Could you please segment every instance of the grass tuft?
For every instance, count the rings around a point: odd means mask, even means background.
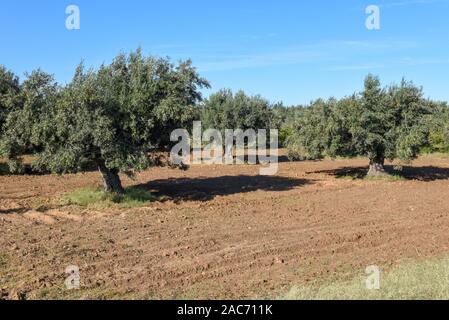
[[[321,285],[312,285],[301,287],[297,286],[292,288],[289,292],[279,298],[281,299],[292,300],[445,300],[449,299],[449,257],[438,261],[428,261],[417,263],[407,263],[399,266],[387,273],[381,275],[381,286],[379,290],[367,290],[365,283],[367,275],[361,276],[349,281],[338,281],[333,283]]]
[[[6,268],[8,263],[8,259],[6,255],[7,254],[5,254],[1,252],[0,253],[0,270]]]
[[[157,201],[158,198],[145,190],[137,188],[128,188],[123,195],[112,193],[107,193],[100,189],[96,188],[84,188],[86,189],[81,189],[65,194],[62,199],[62,205],[76,205],[84,207],[106,208],[116,206],[123,208],[130,208],[144,206],[150,202]]]

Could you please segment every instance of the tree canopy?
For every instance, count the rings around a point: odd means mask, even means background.
[[[225,89],[211,95],[203,104],[201,119],[204,127],[216,129],[224,132],[225,129],[269,129],[271,116],[270,110],[271,106],[268,101],[260,96],[248,96],[243,91],[239,91],[234,95],[231,90]]]
[[[18,150],[12,145],[21,146],[30,141],[38,150],[33,166],[37,169],[60,173],[77,172],[82,170],[81,164],[86,160],[95,163],[103,177],[105,191],[123,193],[119,172],[130,174],[149,167],[152,163],[148,153],[153,150],[169,147],[170,132],[176,128],[182,127],[194,117],[194,107],[201,99],[200,88],[208,86],[208,82],[199,76],[189,60],[175,65],[166,59],[143,56],[140,49],[128,55],[119,54],[110,65],[103,65],[97,70],[90,69],[86,70],[82,63],[78,66],[72,81],[59,91],[50,78],[38,73],[31,76],[31,87],[37,77],[42,80],[36,87],[41,94],[30,101],[29,106],[21,109],[11,119],[7,128],[11,133],[6,138],[3,144],[10,145],[10,150]],[[29,124],[29,130],[17,130],[27,119],[31,120]],[[39,100],[48,94],[56,99],[45,99],[45,104]]]
[[[20,86],[18,77],[12,72],[8,70],[3,66],[0,66],[0,133],[4,123],[8,114],[18,103],[18,95],[20,91]]]
[[[332,157],[341,156],[367,156],[370,161],[370,168],[369,175],[384,175],[384,163],[386,159],[392,160],[397,158],[404,161],[408,161],[417,157],[422,147],[428,143],[429,123],[431,116],[435,110],[432,104],[423,97],[422,89],[404,80],[398,85],[392,85],[386,88],[382,88],[379,79],[370,75],[366,77],[364,91],[359,94],[339,100],[331,99],[325,103],[321,99],[310,106],[296,124],[294,134],[289,141],[290,153],[294,155],[295,151],[307,158],[317,158],[327,155]]]
[[[20,161],[20,157],[26,153],[33,153],[38,151],[42,145],[42,128],[49,127],[49,116],[54,108],[59,91],[59,87],[55,82],[52,76],[40,70],[35,70],[31,74],[27,74],[25,80],[20,86],[15,96],[13,104],[9,109],[4,121],[3,132],[3,136],[0,143],[1,154],[9,159],[10,170],[13,172],[21,172],[23,168]]]

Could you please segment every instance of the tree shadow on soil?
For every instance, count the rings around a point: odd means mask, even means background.
[[[407,180],[416,180],[420,181],[429,182],[439,180],[449,180],[449,168],[444,168],[431,166],[417,167],[404,166],[401,170],[395,170],[393,166],[385,166],[386,172],[392,175],[398,176],[403,178]],[[318,171],[308,173],[322,173],[327,174],[333,176],[337,178],[342,178],[363,179],[367,176],[368,168],[366,167],[345,167],[337,169]]]
[[[30,210],[29,209],[23,208],[16,208],[18,209],[14,209],[0,210],[0,216],[2,215],[17,214],[21,214],[26,212]]]
[[[0,175],[5,175],[9,174],[9,168],[7,164],[2,162],[0,162]]]
[[[268,191],[273,191],[277,192],[290,190],[311,182],[303,179],[294,179],[285,177],[271,176],[247,176],[241,175],[239,176],[226,176],[198,178],[173,178],[153,181],[135,187],[146,189],[156,196],[167,197],[172,200],[177,201],[207,201],[212,199],[217,196],[223,196],[241,193],[246,193],[259,190]]]

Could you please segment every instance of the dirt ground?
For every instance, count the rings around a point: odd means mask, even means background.
[[[165,197],[164,202],[154,202],[143,208],[125,209],[89,209],[72,206],[66,207],[59,205],[57,200],[63,193],[84,187],[101,185],[97,172],[64,176],[48,175],[0,176],[0,296],[7,299],[98,298],[143,298],[147,299],[214,298],[275,298],[295,285],[307,284],[318,279],[340,279],[364,272],[366,266],[375,265],[388,268],[409,259],[424,259],[449,256],[449,158],[424,157],[403,170],[404,179],[374,181],[361,179],[367,159],[308,162],[282,162],[275,177],[258,176],[259,166],[193,166],[186,172],[164,168],[154,168],[140,174],[136,182],[123,177],[125,185],[138,185]],[[80,267],[81,290],[66,290],[64,282],[67,277],[64,270],[72,264]]]

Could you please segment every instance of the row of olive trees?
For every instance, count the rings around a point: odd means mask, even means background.
[[[190,128],[194,120],[202,120],[204,128],[224,129],[267,129],[281,127],[285,120],[286,108],[279,104],[274,106],[260,96],[248,96],[242,90],[234,94],[229,90],[222,90],[212,95],[202,103],[200,88],[209,87],[208,82],[197,74],[189,61],[174,65],[167,60],[143,56],[139,50],[129,55],[119,54],[110,65],[103,65],[97,70],[85,70],[82,64],[78,66],[71,82],[65,86],[59,86],[51,75],[38,70],[26,75],[26,79],[20,84],[18,77],[4,68],[0,68],[0,155],[8,159],[11,172],[21,172],[23,168],[21,161],[23,154],[34,154],[33,169],[40,172],[73,173],[83,171],[86,162],[94,163],[103,176],[105,191],[123,193],[119,173],[133,174],[154,164],[148,156],[149,151],[166,150],[171,146],[170,133],[177,128]]]
[[[403,161],[410,161],[418,156],[423,147],[429,146],[432,133],[439,129],[441,133],[448,125],[447,106],[442,103],[437,103],[424,98],[422,89],[404,80],[398,85],[392,85],[383,89],[378,78],[370,75],[365,80],[365,88],[362,92],[340,100],[332,99],[327,101],[317,100],[304,110],[302,116],[297,118],[294,125],[293,134],[289,137],[288,146],[290,157],[298,159],[317,159],[326,156],[334,157],[341,156],[346,157],[361,156],[368,157],[370,164],[368,175],[376,176],[385,174],[384,167],[385,160],[399,159]]]
[[[82,64],[77,68],[71,83],[63,87],[56,84],[53,77],[39,70],[32,73],[20,85],[16,76],[4,68],[0,69],[0,117],[2,131],[0,146],[1,154],[10,160],[11,170],[20,171],[20,157],[30,151],[35,155],[33,165],[35,170],[59,173],[74,173],[83,170],[81,164],[87,160],[95,164],[103,177],[105,191],[123,193],[123,189],[119,176],[119,172],[130,174],[149,167],[153,163],[148,156],[149,151],[162,149],[168,146],[171,130],[190,124],[195,115],[195,107],[201,99],[200,89],[209,86],[208,82],[199,76],[189,61],[173,65],[168,60],[144,57],[139,50],[129,55],[119,54],[110,65],[103,65],[97,70],[85,70]]]
[[[71,82],[65,86],[59,86],[51,76],[40,70],[31,72],[22,83],[13,73],[0,66],[0,154],[9,160],[10,170],[14,172],[22,171],[21,156],[30,153],[34,154],[33,170],[60,173],[72,173],[82,171],[86,162],[93,163],[102,174],[105,191],[123,193],[119,172],[132,175],[136,171],[143,170],[154,164],[148,154],[155,150],[165,150],[170,147],[170,132],[178,128],[190,128],[193,120],[202,120],[203,128],[226,129],[280,129],[281,144],[286,141],[291,159],[317,159],[326,156],[367,156],[370,160],[370,175],[384,174],[384,160],[397,158],[408,160],[415,158],[425,146],[431,151],[448,145],[445,133],[449,114],[447,106],[423,98],[422,90],[407,81],[383,89],[378,79],[372,76],[366,78],[364,91],[342,99],[317,100],[308,107],[285,107],[281,104],[273,104],[259,96],[248,96],[242,90],[234,94],[229,90],[222,90],[202,102],[200,90],[210,84],[199,76],[189,61],[174,65],[167,60],[143,56],[139,50],[128,55],[119,54],[111,64],[87,70],[80,64]]]

